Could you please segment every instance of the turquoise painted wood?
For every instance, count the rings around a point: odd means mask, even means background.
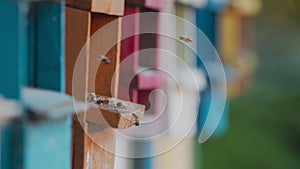
[[[216,12],[219,11],[223,10],[227,8],[230,2],[230,0],[208,0],[207,7],[209,9]]]
[[[68,117],[63,119],[55,121],[43,121],[36,124],[32,123],[30,124],[26,124],[24,128],[24,168],[29,169],[41,169],[39,168],[48,169],[61,169],[70,168],[70,162],[71,164],[70,157],[71,157],[70,153],[71,133],[70,129],[71,123]]]
[[[151,141],[136,141],[134,147],[135,149],[139,151],[139,153],[149,156],[149,157],[142,158],[138,158],[134,159],[134,169],[152,169],[153,167],[153,160],[151,156],[152,149],[152,145]]]
[[[29,66],[28,85],[48,89],[64,92],[65,81],[64,72],[64,31],[64,4],[44,1],[39,2],[31,4],[31,9],[28,16],[29,28],[29,43],[30,47],[29,56]]]
[[[38,3],[37,14],[37,31],[36,35],[37,43],[36,41],[37,49],[37,70],[38,68],[37,77],[37,86],[43,88],[55,90],[64,92],[65,85],[65,81],[64,58],[64,23],[65,19],[64,8],[64,3],[57,3],[44,1]]]
[[[39,1],[33,2],[0,0],[0,18],[2,23],[0,29],[0,41],[1,51],[0,72],[1,78],[0,89],[0,93],[8,98],[18,99],[22,104],[21,90],[22,86],[30,86],[59,91],[64,93],[64,3],[60,2],[55,2]],[[25,169],[63,169],[70,168],[71,137],[71,118],[63,116],[57,120],[42,119],[35,121],[26,118],[24,110],[22,118],[1,128],[1,168],[6,169],[24,168]]]
[[[0,58],[0,75],[1,79],[0,86],[0,94],[7,98],[20,99],[21,86],[26,82],[26,63],[27,51],[26,26],[26,15],[27,7],[26,3],[19,4],[19,5],[11,1],[5,0],[0,0],[0,18],[1,22],[0,31],[0,47],[1,51]]]
[[[64,13],[64,3],[60,2],[54,2],[43,1],[39,2],[31,3],[31,9],[29,19],[29,31],[30,57],[29,64],[31,68],[28,75],[29,82],[29,86],[34,86],[36,87],[64,92],[64,78]],[[70,168],[71,160],[71,118],[62,116],[60,119],[55,120],[43,119],[36,122],[27,122],[24,126],[24,168],[33,169],[54,169],[61,169]]]
[[[1,79],[0,86],[0,94],[7,98],[12,99],[20,100],[21,96],[21,88],[26,82],[26,74],[27,62],[26,64],[27,56],[27,47],[26,24],[26,12],[28,7],[26,2],[20,2],[17,5],[15,2],[4,0],[0,0],[0,18],[1,22],[0,33],[0,50],[1,48],[0,75]],[[22,132],[20,125],[8,124],[1,127],[1,161],[0,165],[2,169],[20,168],[22,164],[22,150],[23,136]]]
[[[197,9],[196,12],[196,17],[197,19],[196,24],[199,29],[204,33],[215,47],[215,49],[218,42],[217,36],[218,37],[216,28],[217,28],[217,15],[216,11],[211,9],[212,7],[211,8]],[[197,127],[199,132],[201,131],[207,118],[210,106],[211,105],[211,85],[208,76],[206,72],[207,83],[207,87],[201,94],[201,100],[199,108],[199,112],[197,118]],[[228,103],[225,107],[222,118],[215,132],[214,131],[214,136],[218,136],[223,134],[227,131],[228,127]],[[197,60],[197,66],[205,71],[203,64],[199,58]],[[215,96],[216,99],[212,101],[216,103],[217,104],[221,101],[221,97]],[[211,5],[215,5],[215,8],[219,5],[218,9],[223,5],[226,3],[222,4],[208,4]],[[198,52],[201,53],[201,51]]]

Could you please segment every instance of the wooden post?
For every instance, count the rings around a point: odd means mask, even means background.
[[[112,79],[119,61],[120,49],[120,44],[116,43],[107,53],[102,53],[103,51],[102,47],[108,44],[104,43],[118,42],[120,38],[121,24],[119,19],[109,33],[100,37],[96,37],[94,40],[95,44],[88,44],[86,57],[79,62],[82,68],[81,75],[75,75],[78,76],[82,76],[83,83],[77,88],[73,86],[73,90],[81,90],[76,92],[82,93],[81,100],[85,101],[89,92],[93,92],[97,94],[110,97],[112,96],[117,97],[118,76],[115,76],[116,79]],[[92,110],[88,110],[87,112],[84,112],[84,119],[83,128],[75,115],[73,118],[73,157],[72,168],[81,169],[85,168],[94,169],[98,168],[113,169],[114,167],[114,154],[96,144],[100,142],[110,150],[114,150],[115,144],[115,135],[111,128],[106,128],[88,135],[84,132],[88,130],[90,122],[88,117],[92,114]],[[91,10],[87,11],[70,7],[66,7],[66,57],[67,93],[72,94],[72,82],[75,63],[83,46],[94,33],[101,28],[112,21],[118,19],[118,15],[123,14],[123,11],[118,11],[117,13],[111,12],[106,13],[102,10]],[[97,67],[99,62],[98,55],[104,55],[110,58],[111,63],[109,64],[101,63],[99,67]],[[68,5],[81,8],[80,4],[75,5],[67,2]],[[115,88],[113,93],[110,91],[112,86]],[[93,75],[95,75],[95,81],[93,81]],[[122,6],[122,1],[118,4]]]
[[[21,87],[26,83],[26,79],[25,75],[27,70],[26,61],[28,56],[27,51],[26,16],[27,18],[26,12],[28,8],[27,2],[21,3],[17,3],[10,1],[4,0],[0,0],[0,18],[2,22],[2,26],[0,28],[0,35],[1,37],[0,42],[1,50],[0,73],[1,80],[0,87],[0,94],[4,97],[9,99],[13,99],[17,101],[21,101]],[[15,124],[7,124],[4,126],[0,126],[1,130],[0,136],[1,140],[0,151],[1,149],[0,169],[21,168],[23,161],[21,160],[22,156],[22,150],[23,146],[22,133],[20,130],[14,130],[18,128]]]

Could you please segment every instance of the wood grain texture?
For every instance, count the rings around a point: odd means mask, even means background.
[[[84,10],[89,11],[95,13],[101,13],[111,15],[121,16],[123,15],[124,7],[124,0],[67,0],[66,2],[67,6],[68,6]]]
[[[91,14],[88,12],[68,7],[66,7],[66,38],[65,42],[66,50],[65,60],[66,76],[66,93],[71,94],[73,87],[79,93],[77,99],[84,101],[86,99],[87,87],[87,67],[88,57],[83,57],[78,60],[79,67],[78,76],[82,77],[82,79],[79,83],[72,87],[74,67],[80,52],[89,37],[90,31]],[[78,120],[77,115],[73,115],[72,120],[72,169],[84,169],[85,150],[84,146],[85,140],[86,135],[82,127],[82,126]],[[82,115],[85,116],[85,113]]]
[[[94,90],[96,94],[110,97],[112,96],[117,97],[117,92],[113,89],[117,87],[117,86],[111,82],[118,79],[112,79],[116,69],[117,64],[119,64],[120,47],[120,43],[116,43],[120,38],[120,20],[114,21],[119,17],[102,14],[98,14],[94,13],[92,14],[91,31],[91,35],[92,35],[101,28],[101,36],[99,33],[95,35],[93,42],[90,47],[89,72],[89,80],[88,90],[89,92]],[[98,62],[98,55],[103,55],[108,57],[111,61],[111,63],[107,64],[102,61],[98,67],[99,60]],[[105,51],[106,48],[112,46],[111,44],[115,44],[109,51]],[[102,29],[102,27],[110,22],[111,25]],[[94,82],[93,72],[94,74],[96,71],[96,77]],[[95,86],[95,88],[92,87]]]
[[[65,42],[66,50],[65,60],[66,60],[65,64],[66,72],[66,93],[72,94],[72,86],[74,67],[80,52],[82,48],[88,39],[89,38],[90,30],[91,14],[88,12],[68,7],[66,7],[66,38]],[[88,58],[86,57],[78,61],[78,68],[80,68],[79,74],[78,76],[82,77],[82,82],[74,86],[74,90],[81,90],[77,93],[87,93],[87,64]],[[80,98],[76,98],[83,101],[86,99],[86,95],[84,95]]]
[[[102,101],[103,103],[103,96],[98,96],[98,98],[90,102],[93,104],[93,108],[92,108],[94,112],[90,113],[87,117],[87,121],[95,124],[108,125],[111,127],[116,128],[122,129],[131,127],[137,125],[139,125],[139,123],[143,117],[145,109],[145,106],[143,105],[138,104],[118,99],[114,98],[106,98],[106,96],[104,100],[108,103],[104,104],[98,102]],[[97,108],[100,108],[102,117],[100,116],[99,118],[99,113]]]
[[[120,37],[120,22],[113,22],[117,24],[115,24],[109,28],[109,33],[105,34],[101,34],[101,37],[95,37],[95,41],[93,41],[93,44],[90,44],[89,67],[88,92],[93,91],[98,94],[111,97],[112,96],[116,97],[117,95],[116,89],[113,89],[118,86],[112,83],[116,81],[112,78],[115,72],[117,64],[119,63],[120,48],[120,44],[118,43],[111,48],[107,53],[103,53],[103,49],[110,45],[110,44],[118,41]],[[114,165],[114,155],[106,150],[114,151],[115,145],[115,136],[111,128],[106,128],[99,132],[93,133],[92,138],[86,138],[86,142],[85,146],[87,156],[85,168],[102,168],[113,169]],[[91,35],[107,24],[119,17],[101,14],[92,13],[91,20]],[[106,64],[103,62],[98,66],[97,58],[99,54],[106,56],[111,60],[111,64]],[[94,143],[101,143],[103,147],[102,149]],[[96,76],[95,80],[92,76],[96,71]],[[104,112],[103,116],[107,115]]]
[[[75,169],[82,169],[84,168],[83,161],[81,161],[85,158],[84,147],[84,143],[85,133],[79,121],[78,120],[76,115],[74,115],[72,119],[72,168]]]
[[[88,54],[86,59],[81,60],[84,68],[79,76],[81,76],[83,81],[78,89],[83,95],[80,99],[86,100],[87,93],[92,91],[98,94],[109,96],[117,96],[117,90],[112,88],[116,87],[118,80],[112,78],[119,60],[120,48],[119,44],[114,45],[107,53],[102,53],[103,49],[107,45],[112,42],[117,42],[120,37],[120,23],[116,21],[116,24],[110,29],[109,33],[99,37],[95,37],[92,44],[89,44],[87,50]],[[89,130],[89,123],[83,118],[84,121],[81,125],[76,116],[73,119],[73,158],[72,167],[78,169],[86,168],[91,169],[113,169],[114,165],[114,155],[106,150],[113,151],[115,146],[115,136],[113,130],[107,126],[104,126],[99,130],[88,135],[84,132]],[[66,39],[66,58],[68,58],[66,63],[67,69],[67,92],[71,92],[72,85],[71,78],[75,62],[79,54],[80,50],[88,38],[99,29],[103,27],[106,24],[118,18],[119,17],[96,13],[92,13],[85,11],[68,7],[67,6],[66,15],[66,20],[67,26],[66,30],[67,34]],[[97,58],[99,54],[108,56],[111,61],[111,64],[99,63]],[[87,113],[88,114],[94,110],[88,110]],[[83,125],[85,130],[81,129]],[[94,74],[96,78],[92,78]],[[101,142],[101,145],[96,144]],[[74,86],[73,89],[77,90]]]
[[[91,8],[92,0],[66,0],[66,5],[73,7],[75,7],[79,9],[88,10],[92,9]]]

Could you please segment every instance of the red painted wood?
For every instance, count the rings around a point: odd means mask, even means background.
[[[135,36],[130,37],[126,39],[122,38],[123,39],[121,45],[120,68],[119,89],[119,98],[122,99],[128,100],[128,95],[130,95],[130,101],[137,102],[137,93],[136,89],[130,89],[128,92],[128,80],[130,80],[127,75],[133,74],[137,71],[139,62],[138,59],[139,55],[138,55],[137,51],[139,51],[139,31],[140,19],[138,15],[137,15],[131,20],[127,19],[123,20],[122,27],[122,31],[124,35],[124,31],[129,30],[134,30]],[[137,7],[133,7],[127,6],[125,7],[124,16],[128,15],[135,14],[140,12],[140,9]]]
[[[174,3],[174,0],[126,0],[126,4],[129,5],[145,8],[147,8],[158,11],[162,11],[164,9],[170,6]]]
[[[173,2],[175,0],[145,0],[145,7],[153,9],[160,11],[164,9],[168,6],[170,6]]]
[[[140,50],[152,48],[152,49],[156,49],[158,46],[158,36],[154,34],[145,34],[139,35],[140,30],[142,25],[149,21],[140,20],[139,16],[135,16],[135,18],[131,20],[125,19],[122,24],[122,29],[123,35],[125,30],[133,30],[137,35],[128,38],[122,41],[121,46],[121,56],[120,77],[119,94],[119,98],[127,100],[129,95],[131,101],[141,103],[139,104],[144,104],[148,107],[150,106],[149,99],[149,95],[154,89],[158,89],[162,88],[165,84],[165,79],[164,75],[160,72],[155,70],[139,72],[139,68],[143,67],[156,68],[158,64],[157,52],[154,50],[150,51],[146,56],[140,56],[139,53]],[[125,16],[142,12],[154,12],[154,10],[152,9],[136,6],[131,6],[127,5],[125,8]],[[154,15],[152,21],[151,26],[158,27],[158,16]],[[159,5],[161,3],[160,1],[155,5]],[[138,59],[142,57],[144,59]],[[133,74],[135,76],[133,79]]]
[[[137,85],[136,87],[140,90],[149,90],[153,89],[162,88],[165,84],[165,79],[164,74],[161,73],[161,72],[153,70],[146,70],[148,71],[144,71],[137,75]]]

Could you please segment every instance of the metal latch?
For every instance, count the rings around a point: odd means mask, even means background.
[[[133,126],[138,126],[144,114],[145,108],[145,106],[140,104],[135,103],[114,98],[98,95],[94,93],[89,93],[87,100],[87,101],[95,106],[100,109],[103,116],[110,126],[116,128],[127,128]]]

